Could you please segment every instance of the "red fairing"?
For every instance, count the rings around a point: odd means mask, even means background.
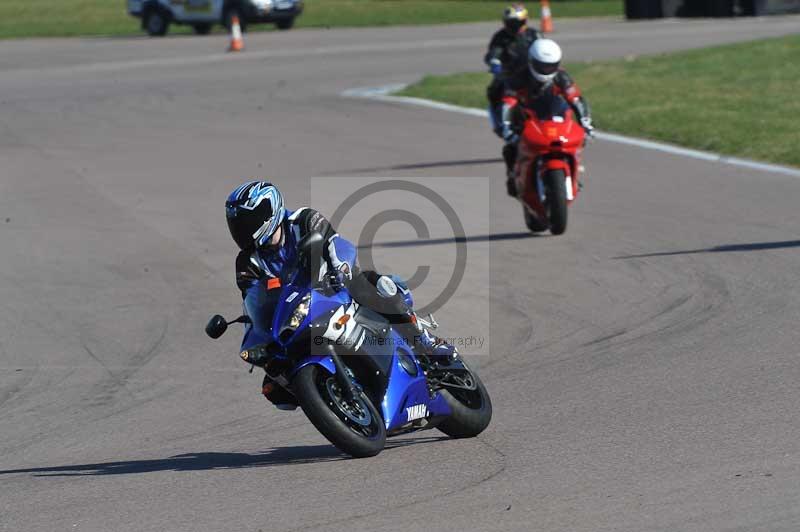
[[[520,138],[518,155],[516,163],[516,185],[519,199],[533,214],[545,220],[547,216],[546,208],[541,201],[541,178],[546,170],[564,170],[566,185],[570,189],[567,194],[567,203],[571,204],[577,197],[579,189],[579,179],[580,157],[585,139],[585,131],[576,121],[572,110],[568,109],[560,116],[551,116],[544,119],[537,118],[536,114],[528,108],[524,110],[526,118]]]

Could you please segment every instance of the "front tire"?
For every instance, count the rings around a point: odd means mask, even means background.
[[[527,208],[523,206],[523,212],[525,223],[528,229],[533,232],[536,233],[542,232],[548,229],[548,225],[546,221],[542,221],[530,213]]]
[[[149,9],[145,15],[143,22],[143,26],[148,35],[155,37],[156,36],[160,37],[166,35],[170,24],[170,21],[167,15],[160,9]]]
[[[549,213],[550,230],[553,235],[559,235],[565,233],[567,226],[567,218],[566,181],[566,177],[563,170],[547,170],[544,176],[544,182],[547,189],[547,205]]]
[[[336,377],[317,365],[311,364],[301,369],[292,381],[293,391],[304,413],[321,434],[340,450],[356,458],[374,456],[381,452],[385,445],[386,433],[383,418],[367,396],[362,392],[358,398],[349,401],[343,398]]]
[[[464,438],[475,437],[488,427],[492,417],[492,404],[489,395],[482,382],[476,373],[469,370],[470,375],[475,385],[475,390],[451,389],[443,389],[439,391],[451,409],[452,413],[447,419],[438,425],[437,429],[454,438]]]

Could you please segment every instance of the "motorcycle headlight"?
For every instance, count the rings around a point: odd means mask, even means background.
[[[311,295],[310,293],[303,297],[287,321],[287,326],[289,329],[296,330],[307,316],[309,311]]]

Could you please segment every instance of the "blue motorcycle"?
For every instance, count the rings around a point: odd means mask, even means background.
[[[240,357],[263,368],[270,379],[290,393],[319,432],[340,450],[354,457],[374,456],[384,448],[386,437],[434,427],[454,438],[475,437],[489,425],[492,414],[491,400],[478,375],[457,355],[448,360],[433,360],[415,349],[413,339],[404,338],[383,315],[353,300],[346,288],[333,285],[321,274],[323,236],[312,232],[299,243],[296,264],[283,270],[280,280],[255,284],[244,297],[244,315],[230,322],[218,314],[212,317],[205,329],[210,338],[219,338],[231,323],[243,323],[245,328]],[[413,302],[410,292],[399,279],[395,279],[410,309]],[[431,315],[424,323],[428,327],[437,327]]]

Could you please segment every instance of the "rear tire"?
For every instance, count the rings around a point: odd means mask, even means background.
[[[169,17],[162,10],[153,8],[147,11],[143,19],[143,26],[148,35],[153,36],[163,36],[167,33],[170,23]]]
[[[437,426],[438,429],[453,438],[467,438],[476,436],[486,429],[492,419],[492,403],[487,391],[477,374],[469,370],[477,388],[473,391],[465,390],[449,390],[443,389],[439,391],[453,412],[448,418]]]
[[[322,435],[340,450],[356,458],[374,456],[381,452],[385,445],[386,433],[383,419],[368,397],[362,393],[355,403],[345,401],[335,392],[339,387],[336,377],[314,363],[301,369],[295,377],[292,383],[294,394],[307,417]],[[362,420],[362,424],[357,423],[342,407],[343,403],[347,407],[353,407]]]
[[[567,226],[567,205],[565,185],[566,177],[563,170],[547,170],[544,176],[544,182],[547,189],[547,205],[549,213],[550,230],[553,235],[559,235],[565,233]]]
[[[275,22],[277,28],[281,30],[288,30],[292,28],[295,20],[293,16],[292,18],[284,19],[279,20]]]

